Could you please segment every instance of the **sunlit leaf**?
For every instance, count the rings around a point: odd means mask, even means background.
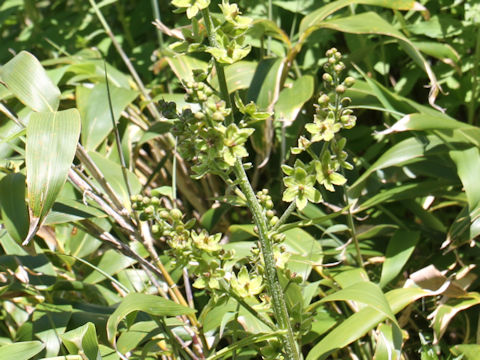
[[[101,360],[101,357],[98,345],[97,336],[94,324],[89,322],[84,325],[80,327],[62,334],[61,338],[65,346],[71,354],[81,354],[85,356],[87,360]]]
[[[52,207],[67,178],[67,175],[73,160],[80,132],[80,117],[76,108],[58,112],[52,112],[32,113],[27,128],[26,159],[27,175],[28,202],[31,213],[29,233],[25,242],[30,240]]]
[[[60,98],[60,91],[48,76],[40,63],[33,55],[23,50],[0,69],[0,78],[14,95],[27,106],[36,111],[44,112],[47,111],[56,111],[58,107]]]
[[[141,311],[154,316],[173,316],[193,314],[195,310],[175,303],[175,302],[157,296],[138,293],[134,293],[125,297],[115,311],[109,318],[107,325],[107,331],[108,339],[111,344],[115,345],[115,337],[117,332],[117,328],[121,320],[134,311]]]

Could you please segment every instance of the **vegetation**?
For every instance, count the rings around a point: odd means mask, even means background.
[[[0,360],[47,359],[243,359],[478,359],[480,341],[478,264],[480,253],[476,239],[480,232],[480,130],[479,126],[480,1],[476,0],[238,0],[176,0],[170,1],[96,0],[5,0],[0,3],[0,139]]]

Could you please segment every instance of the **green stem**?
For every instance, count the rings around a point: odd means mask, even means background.
[[[284,340],[286,359],[291,360],[300,360],[297,346],[291,326],[284,296],[284,293],[279,281],[276,269],[272,243],[268,235],[268,227],[267,222],[257,198],[251,186],[242,163],[238,158],[233,169],[239,183],[239,185],[246,198],[248,206],[252,213],[253,218],[258,231],[262,253],[265,265],[265,272],[267,283],[267,290],[272,298],[274,314],[280,328],[287,331],[286,336]]]
[[[353,240],[356,252],[356,260],[359,266],[364,267],[363,261],[360,248],[355,225],[353,215],[351,209],[347,191],[348,191],[347,185],[344,184],[343,187],[344,197],[345,203],[348,207],[347,218],[347,223],[351,233],[352,239]],[[344,175],[344,172],[342,168],[342,175]]]
[[[219,63],[214,57],[214,62],[221,94],[223,99],[226,103],[226,107],[232,109],[231,113],[229,115],[226,119],[226,125],[233,123],[233,111],[232,102],[228,90],[223,64]],[[204,8],[202,12],[209,41],[210,45],[213,47],[218,47],[218,43],[216,39],[216,34],[213,30],[213,21],[208,9],[209,8]]]
[[[293,201],[288,207],[282,215],[276,224],[273,226],[272,231],[275,231],[288,220],[289,217],[293,212],[296,208],[296,201]]]

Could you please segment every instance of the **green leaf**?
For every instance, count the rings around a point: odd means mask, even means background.
[[[455,356],[462,356],[461,360],[476,360],[478,359],[478,355],[480,352],[480,345],[476,344],[462,344],[460,345],[456,345],[450,348],[450,352]]]
[[[60,336],[65,346],[71,354],[84,354],[88,360],[101,360],[101,357],[97,339],[97,336],[94,323],[89,322],[84,325],[80,327],[65,333]]]
[[[117,332],[117,328],[122,319],[134,311],[142,311],[154,316],[175,316],[193,314],[195,310],[175,303],[175,302],[157,296],[138,293],[134,293],[126,296],[115,311],[109,318],[107,325],[107,334],[109,342],[115,346],[115,337]]]
[[[40,63],[33,55],[26,51],[22,51],[7,63],[0,69],[0,79],[17,98],[23,103],[35,111],[41,112],[50,111],[55,111],[58,109],[60,97],[60,91],[48,76],[46,72]]]
[[[26,157],[28,197],[29,207],[31,211],[30,226],[29,232],[25,244],[34,236],[37,230],[52,207],[67,178],[68,172],[73,161],[80,132],[80,117],[76,108],[63,111],[55,112],[32,113],[27,128]]]
[[[371,5],[389,8],[396,10],[424,10],[423,6],[412,0],[336,0],[312,12],[303,18],[300,24],[299,32],[302,33],[308,28],[327,18],[328,16],[342,8],[343,8],[352,4],[360,4]]]
[[[61,305],[41,304],[36,306],[35,311],[32,316],[33,324],[33,331],[36,337],[40,339],[45,345],[45,353],[46,357],[58,355],[61,346],[61,342],[59,335],[64,333],[72,315],[72,305]]]
[[[287,125],[294,121],[305,103],[313,96],[314,90],[314,80],[312,76],[304,75],[293,82],[292,86],[284,88],[280,93],[278,100],[275,105],[275,116],[277,120],[285,122]]]
[[[190,81],[194,81],[193,70],[202,70],[203,72],[207,72],[208,65],[206,62],[202,61],[190,56],[186,55],[177,55],[173,57],[165,57],[165,59],[168,63],[170,67],[175,74],[178,79],[182,79],[183,82]]]
[[[107,88],[105,83],[100,83],[95,85],[92,89],[83,87],[77,87],[77,106],[80,112],[82,120],[82,144],[86,150],[95,150],[113,129],[113,125],[108,100]],[[118,122],[122,111],[138,96],[138,92],[131,90],[115,86],[112,83],[109,88],[115,122]]]
[[[381,322],[388,317],[382,312],[372,307],[366,307],[351,316],[331,331],[318,343],[311,349],[305,360],[325,359],[331,352],[344,347],[363,336]],[[391,309],[394,314],[400,311],[409,304],[422,297],[434,295],[432,292],[418,288],[403,288],[390,291],[385,296]]]
[[[24,240],[28,233],[29,219],[27,206],[25,202],[26,180],[24,175],[20,173],[13,173],[5,176],[0,182],[0,202],[2,218],[6,229],[10,236],[18,243],[20,243]]]
[[[0,347],[0,360],[13,360],[11,359],[20,360],[28,360],[40,352],[44,347],[42,343],[38,341],[28,341],[26,342],[21,342],[5,345]]]
[[[433,321],[433,329],[435,333],[435,344],[439,341],[445,332],[447,328],[449,323],[457,313],[461,311],[480,304],[480,296],[476,293],[471,293],[473,297],[471,298],[450,299],[445,303],[438,305],[434,312],[435,315]]]
[[[379,284],[382,288],[395,278],[399,274],[413,252],[420,237],[420,233],[411,231],[402,230],[398,230],[390,240],[386,252],[386,258],[382,268],[381,278]]]
[[[378,328],[377,341],[375,354],[374,359],[377,360],[384,360],[401,359],[402,336],[395,336],[398,334],[395,330],[393,326],[389,324],[380,324]]]
[[[395,323],[396,323],[396,319],[381,289],[374,283],[367,281],[357,282],[349,286],[323,298],[320,302],[337,301],[341,300],[346,301],[356,301],[368,305],[381,312],[387,317]]]
[[[89,155],[103,174],[106,180],[115,192],[122,200],[124,206],[129,210],[130,202],[128,191],[124,179],[121,166],[117,163],[105,158],[97,152],[88,152]],[[141,190],[142,187],[136,175],[131,172],[132,171],[127,170],[127,176],[132,194],[138,194]]]
[[[232,93],[238,90],[244,89],[248,89],[256,71],[257,63],[249,61],[239,61],[231,65],[224,66],[225,76],[229,93]],[[212,80],[212,84],[215,88],[219,89],[218,82],[218,77],[214,77]]]
[[[440,152],[446,152],[445,147],[441,147],[438,145],[445,145],[437,136],[431,135],[424,139],[413,137],[411,137],[399,142],[386,151],[361,175],[349,189],[349,195],[353,198],[358,198],[365,184],[364,183],[371,174],[379,170],[392,166],[401,166],[407,163],[424,157],[426,153],[432,154]]]
[[[429,104],[438,109],[440,109],[434,103],[437,95],[440,90],[440,86],[428,62],[410,40],[394,27],[377,14],[373,12],[368,12],[342,18],[337,18],[330,20],[313,22],[309,27],[302,30],[300,42],[301,44],[315,31],[322,28],[330,29],[348,33],[359,34],[375,34],[388,36],[397,39],[405,51],[420,68],[428,75],[431,85],[429,97]]]

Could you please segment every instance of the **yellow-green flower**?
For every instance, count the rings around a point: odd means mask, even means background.
[[[208,7],[210,3],[210,0],[173,0],[171,4],[179,8],[187,8],[186,13],[188,18],[190,19],[197,15],[198,12]]]

